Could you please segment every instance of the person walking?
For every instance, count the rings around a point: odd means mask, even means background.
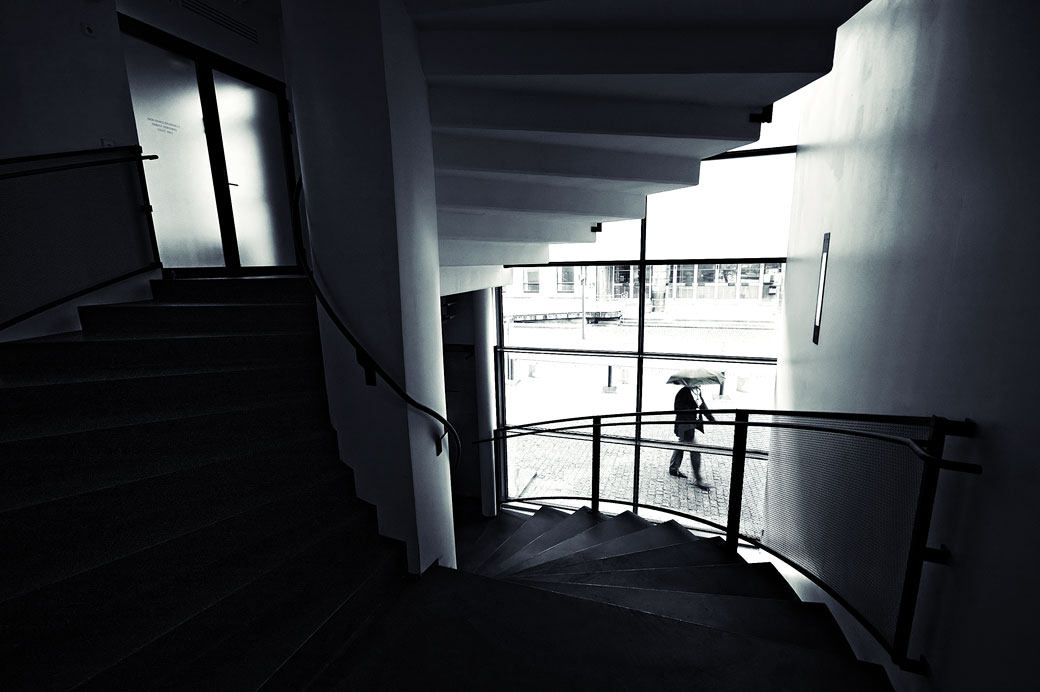
[[[694,443],[696,430],[703,432],[702,415],[711,422],[715,420],[703,399],[699,386],[682,386],[674,398],[674,408],[677,413],[674,428],[674,432],[681,442]],[[690,455],[695,487],[706,491],[711,487],[704,482],[701,473],[701,453],[691,448]],[[676,449],[670,459],[669,471],[670,475],[682,478],[688,477],[680,470],[683,457],[683,449]]]

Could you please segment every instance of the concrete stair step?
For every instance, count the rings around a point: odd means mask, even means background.
[[[312,611],[313,599],[326,599],[339,577],[345,579],[351,565],[363,564],[387,549],[386,542],[374,533],[372,524],[366,522],[367,530],[348,522],[335,525],[331,531],[319,534],[320,539],[308,541],[302,549],[259,577],[213,601],[211,605],[150,640],[142,640],[122,659],[97,670],[81,688],[82,692],[118,689],[152,690],[165,688],[213,652],[243,633],[252,630],[277,638],[280,633],[267,627],[267,618],[289,610],[304,614]],[[271,660],[266,674],[271,674],[281,661]],[[231,689],[205,686],[195,689]]]
[[[320,355],[320,344],[314,331],[302,332],[185,335],[173,334],[143,335],[107,334],[76,332],[29,340],[0,343],[0,386],[13,386],[94,380],[209,371],[217,369],[278,365],[285,366],[316,362]]]
[[[676,522],[671,521],[646,528],[576,552],[568,556],[547,562],[539,563],[537,567],[538,571],[564,571],[568,568],[586,562],[670,546],[693,543],[700,540]]]
[[[674,545],[634,552],[555,567],[550,564],[538,565],[528,569],[511,572],[509,576],[524,577],[528,576],[536,577],[542,574],[554,574],[604,572],[635,569],[646,567],[677,567],[725,564],[745,564],[742,558],[726,550],[724,539],[717,538],[699,540],[693,543]]]
[[[541,507],[504,541],[480,564],[472,570],[477,573],[493,573],[502,562],[518,552],[523,551],[525,546],[553,527],[560,521],[568,516],[566,512],[548,507]]]
[[[853,658],[852,650],[826,605],[755,597],[670,591],[623,586],[580,584],[565,582],[532,582],[528,585],[566,595],[609,604],[713,628],[824,651],[837,655]]]
[[[161,302],[234,302],[283,303],[294,302],[314,304],[314,295],[305,276],[270,276],[264,277],[177,278],[173,280],[165,279],[152,280],[151,285],[154,298]]]
[[[473,571],[478,566],[527,521],[528,515],[510,510],[501,510],[494,521],[489,522],[480,536],[474,543],[470,551],[459,559],[459,569],[465,571]]]
[[[597,512],[593,512],[587,507],[582,507],[572,513],[549,530],[527,545],[522,553],[514,555],[501,563],[494,574],[500,574],[512,571],[519,564],[554,546],[559,543],[587,530],[600,523],[607,520],[610,516]]]
[[[168,451],[172,442],[179,444],[195,444],[194,436],[204,436],[212,445],[233,447],[298,431],[311,431],[328,428],[327,401],[323,394],[313,392],[288,396],[272,395],[258,401],[209,404],[202,402],[180,411],[128,413],[66,423],[60,432],[49,432],[43,427],[25,430],[16,427],[2,431],[9,439],[0,440],[0,468],[5,460],[29,456],[38,458],[62,455],[86,458],[132,453],[143,455]]]
[[[520,571],[528,567],[550,561],[620,537],[650,527],[652,523],[628,511],[626,511],[591,527],[534,555],[516,565],[513,571]]]
[[[555,689],[631,690],[645,688],[651,681],[655,690],[711,689],[720,692],[757,689],[841,690],[891,690],[883,669],[827,652],[687,623],[592,601],[570,597],[436,567],[408,589],[388,616],[374,625],[353,649],[354,666],[326,689],[419,689],[448,670],[459,688],[476,689],[484,681],[501,679],[503,690],[529,689],[532,681],[550,681]],[[401,665],[402,652],[408,652],[406,665]]]
[[[0,513],[132,483],[210,464],[258,455],[296,455],[335,459],[338,453],[335,435],[329,429],[315,432],[302,432],[290,437],[257,440],[248,445],[210,449],[203,445],[191,452],[183,446],[167,450],[165,454],[154,453],[143,457],[135,453],[85,459],[72,459],[63,455],[9,459],[0,466]]]
[[[617,571],[562,574],[547,574],[519,577],[507,577],[511,581],[522,583],[543,582],[623,586],[645,589],[731,595],[798,601],[797,595],[776,569],[769,563],[734,565],[712,565],[633,569]]]
[[[82,306],[79,310],[83,331],[125,334],[211,333],[216,334],[241,333],[282,333],[315,330],[317,321],[314,304],[296,303],[263,304],[247,303],[179,303],[181,304],[146,302],[106,305]]]
[[[188,470],[0,514],[0,552],[10,557],[11,565],[0,573],[0,602],[217,522],[289,494],[313,474],[338,462],[329,459],[322,463],[303,459],[293,454],[259,455]]]
[[[313,364],[292,366],[272,366],[190,373],[159,374],[135,377],[0,388],[0,412],[11,427],[29,427],[33,429],[60,428],[62,423],[54,424],[54,419],[62,419],[69,428],[76,429],[75,418],[95,419],[104,416],[155,414],[167,411],[174,413],[196,407],[201,403],[211,406],[216,404],[251,403],[265,396],[276,396],[307,392],[322,392],[324,385],[323,369]]]

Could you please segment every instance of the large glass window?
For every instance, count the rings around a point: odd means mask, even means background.
[[[649,196],[645,221],[605,224],[595,242],[551,246],[547,271],[556,271],[556,291],[531,294],[530,268],[515,268],[512,284],[502,289],[503,342],[499,351],[504,425],[521,425],[564,418],[578,419],[566,426],[589,424],[593,415],[640,414],[604,421],[601,449],[600,500],[662,507],[720,527],[727,521],[735,409],[773,409],[778,342],[777,327],[782,305],[794,153],[770,154],[704,163],[700,186]],[[591,430],[587,427],[513,438],[504,445],[508,496],[517,498],[590,497]],[[749,429],[741,524],[752,532],[761,526],[769,441],[766,427]],[[695,394],[718,420],[705,422],[693,440],[675,436],[676,396],[682,386],[668,382],[693,370],[711,373]],[[691,476],[695,453],[702,463],[705,487],[667,475],[677,453]]]
[[[513,283],[504,287],[502,305],[505,338],[503,346],[634,352],[638,342],[638,292],[631,296],[633,266],[593,266],[548,267],[545,272],[557,272],[557,290],[538,290],[538,268],[514,268]],[[625,280],[619,289],[618,277]]]

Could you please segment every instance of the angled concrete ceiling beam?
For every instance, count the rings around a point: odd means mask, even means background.
[[[439,263],[441,267],[501,265],[512,264],[540,264],[549,262],[548,244],[483,241],[445,238],[439,238]]]
[[[445,132],[466,130],[558,133],[712,140],[756,141],[759,135],[759,125],[750,121],[750,109],[738,106],[709,106],[694,104],[591,97],[561,94],[435,86],[429,89],[431,123],[435,131]]]
[[[438,237],[447,238],[537,243],[569,243],[594,242],[597,235],[590,230],[600,220],[595,217],[585,217],[533,214],[466,213],[456,211],[438,210]]]
[[[833,57],[835,30],[830,27],[709,27],[694,29],[504,29],[424,30],[419,36],[423,67],[428,78],[452,75],[657,75],[810,72],[824,73],[830,69]]]
[[[694,158],[636,153],[623,151],[530,142],[521,142],[495,138],[471,137],[441,133],[434,136],[435,165],[439,172],[477,172],[506,175],[560,177],[584,180],[623,181],[683,186],[696,185],[699,179],[700,161]]]
[[[547,185],[472,177],[453,174],[437,174],[436,179],[437,201],[438,210],[457,210],[574,215],[584,217],[595,217],[601,221],[641,218],[645,215],[646,195],[620,193],[608,190],[598,190],[560,185]]]

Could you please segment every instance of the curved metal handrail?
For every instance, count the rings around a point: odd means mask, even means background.
[[[712,414],[733,414],[744,411],[750,415],[781,415],[794,417],[819,418],[826,418],[834,420],[847,420],[861,422],[884,422],[896,424],[928,426],[934,418],[930,417],[845,413],[796,411],[789,410],[748,409],[711,409]],[[675,415],[673,408],[666,410],[607,414],[597,415],[602,419],[625,417]],[[593,415],[585,415],[500,427],[503,429],[591,419]],[[970,434],[970,429],[974,426],[970,418],[963,421],[949,421],[952,425],[966,428],[962,434]]]
[[[945,469],[978,474],[982,471],[981,465],[947,460],[936,456],[923,449],[916,440],[880,432],[794,423],[782,423],[759,421],[716,421],[701,420],[702,425],[735,426],[794,429],[815,432],[833,433],[879,440],[904,445],[922,460],[935,462]],[[594,418],[601,418],[600,428],[630,426],[636,421],[601,422],[607,418],[665,415],[676,415],[674,410],[655,412],[611,414],[600,416],[583,416],[499,427],[492,438],[475,441],[479,443],[510,439],[532,435],[560,432],[572,432],[595,427]],[[800,415],[794,412],[762,410],[722,409],[711,409],[713,415],[725,414],[790,415]],[[551,428],[537,427],[551,424],[590,420],[585,424]],[[640,421],[640,425],[672,425],[673,421]]]
[[[416,400],[373,358],[371,354],[352,333],[339,316],[317,283],[313,269],[308,262],[303,244],[302,220],[299,206],[302,199],[303,185],[302,178],[297,178],[292,201],[292,222],[295,250],[301,266],[316,297],[337,328],[355,350],[358,362],[366,372],[366,377],[372,377],[371,384],[375,384],[373,375],[379,375],[389,386],[392,391],[407,404],[433,418],[443,425],[445,433],[434,439],[438,456],[441,451],[441,440],[447,435],[454,444],[456,463],[461,454],[461,440],[457,432],[447,419],[435,410]],[[449,464],[453,457],[449,448]]]

